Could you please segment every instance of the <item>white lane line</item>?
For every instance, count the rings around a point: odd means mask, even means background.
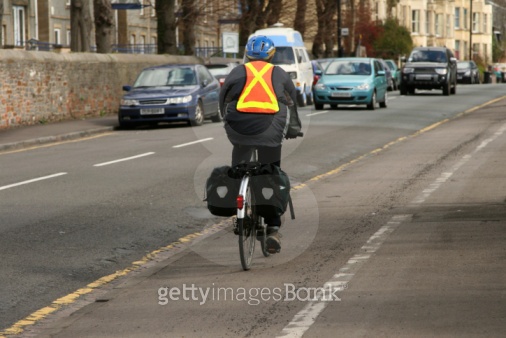
[[[306,114],[306,116],[312,116],[316,115],[329,113],[329,111],[320,111],[322,112],[310,113],[311,114]]]
[[[293,338],[298,337],[302,337],[307,330],[313,325],[317,318],[331,301],[341,300],[334,298],[335,294],[346,289],[348,284],[357,272],[380,247],[390,234],[402,223],[410,219],[413,215],[394,215],[390,221],[379,229],[376,233],[371,236],[361,249],[359,253],[350,258],[346,264],[340,268],[338,272],[328,281],[323,286],[315,297],[315,300],[310,302],[300,311],[294,316],[292,320],[282,331],[277,337],[288,337]]]
[[[191,142],[177,145],[173,146],[173,148],[178,148],[187,146],[191,145],[208,141],[215,139],[211,137],[212,138],[207,138]]]
[[[43,180],[54,178],[60,176],[66,175],[68,173],[64,172],[60,172],[62,173],[57,173],[55,174],[37,178],[24,181],[17,183],[12,184],[0,187],[0,190],[4,190],[15,187],[27,184],[32,183]]]
[[[414,204],[420,204],[424,202],[443,184],[461,167],[471,159],[473,155],[486,147],[490,143],[506,131],[506,124],[505,124],[490,137],[481,142],[472,152],[463,156],[448,172],[444,172],[419,195],[410,203]]]
[[[126,158],[119,159],[107,162],[96,164],[93,166],[97,167],[104,166],[117,163],[120,162],[131,160],[147,156],[155,154],[155,152],[150,152],[146,153],[130,157]]]

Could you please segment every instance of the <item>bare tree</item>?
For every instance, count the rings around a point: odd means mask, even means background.
[[[194,0],[182,0],[181,6],[182,8],[182,21],[184,29],[183,38],[184,55],[195,55],[195,44],[196,40],[194,27],[198,16],[198,12]]]
[[[307,8],[307,4],[306,0],[297,0],[297,5],[294,22],[294,29],[300,32],[301,35],[304,36],[306,27],[305,20],[305,16]]]
[[[318,19],[318,26],[317,33],[314,39],[313,44],[312,53],[315,58],[326,57],[331,57],[334,44],[334,36],[337,31],[335,28],[334,17],[337,9],[335,0],[316,0],[316,10]]]
[[[111,53],[111,47],[112,36],[114,24],[114,19],[112,6],[110,0],[93,0],[94,15],[95,23],[95,36],[97,48],[97,53]]]
[[[71,0],[70,15],[71,13],[71,42],[70,46],[72,52],[90,52],[90,36],[92,28],[90,9],[90,0]]]
[[[170,54],[174,55],[178,53],[176,34],[176,30],[178,22],[176,16],[175,0],[156,0],[155,5],[157,20],[157,29],[158,41],[157,39],[158,54]]]
[[[266,25],[271,25],[278,22],[283,8],[282,4],[282,0],[272,0],[268,1],[262,0],[239,0],[239,2],[242,13],[239,24],[239,45],[246,45],[249,36],[258,29],[265,28]]]

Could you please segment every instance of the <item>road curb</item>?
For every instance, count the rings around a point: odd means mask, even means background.
[[[47,144],[78,139],[116,130],[116,127],[113,126],[109,127],[104,127],[82,131],[74,132],[52,136],[48,136],[32,139],[22,141],[3,144],[0,144],[0,151],[4,151],[17,150],[30,147]]]

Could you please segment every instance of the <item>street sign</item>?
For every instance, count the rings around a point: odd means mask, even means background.
[[[347,28],[341,28],[341,35],[344,36],[348,36],[349,34],[349,29]]]
[[[239,53],[239,34],[234,32],[224,32],[223,34],[222,32],[223,49],[223,53]]]

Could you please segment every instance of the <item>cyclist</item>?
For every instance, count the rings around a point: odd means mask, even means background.
[[[249,39],[246,46],[246,56],[248,60],[244,65],[236,67],[229,73],[221,89],[219,103],[221,112],[224,112],[225,129],[229,140],[233,144],[232,159],[232,166],[250,160],[252,151],[256,148],[258,152],[258,162],[265,164],[269,163],[280,166],[282,141],[286,136],[291,114],[296,114],[300,125],[295,104],[296,100],[296,89],[289,75],[281,68],[270,63],[275,53],[276,49],[272,40],[265,36],[254,36]],[[281,245],[279,229],[281,225],[280,217],[265,219],[267,226],[267,250],[271,253],[276,253],[280,251]]]

